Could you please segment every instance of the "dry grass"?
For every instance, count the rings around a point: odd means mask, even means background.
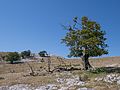
[[[59,72],[54,73],[50,74],[46,73],[41,76],[37,75],[39,76],[32,77],[34,76],[29,76],[30,70],[30,69],[27,63],[20,63],[18,64],[0,64],[0,78],[3,78],[1,79],[0,80],[0,85],[6,85],[21,84],[19,83],[25,84],[29,84],[34,86],[41,85],[49,83],[56,83],[56,74],[59,74]],[[109,57],[107,58],[99,58],[92,60],[94,59],[90,59],[90,62],[93,66],[98,67],[103,67],[109,65],[116,64],[120,65],[120,57]],[[41,72],[41,70],[47,70],[48,66],[47,68],[47,59],[45,59],[45,62],[29,62],[29,64],[30,64],[34,71]],[[82,68],[82,64],[80,59],[68,59],[70,60],[66,59],[68,60],[64,60],[64,63],[69,66],[71,65],[75,67],[79,67]],[[52,58],[51,61],[51,70],[55,69],[53,68],[59,65],[64,65],[55,58]],[[77,71],[73,71],[71,72],[75,75],[80,75],[84,73],[85,73],[85,72],[78,70]],[[88,73],[86,74],[90,77],[93,77],[91,76],[93,75]],[[92,76],[94,77],[96,77],[96,76]]]

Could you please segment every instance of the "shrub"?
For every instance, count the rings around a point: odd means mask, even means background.
[[[21,52],[21,56],[23,59],[28,58],[30,57],[31,53],[31,52],[32,51],[29,50]]]
[[[44,57],[48,56],[47,52],[45,51],[41,51],[38,53],[40,57]]]
[[[15,61],[19,61],[20,59],[20,54],[19,56],[18,52],[11,52],[5,57],[7,58],[6,61],[10,61],[11,64],[15,63],[13,62]]]

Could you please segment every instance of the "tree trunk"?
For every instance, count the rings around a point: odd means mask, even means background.
[[[13,64],[13,60],[12,61],[11,59],[10,64]]]
[[[29,63],[27,63],[30,69],[31,70],[30,75],[35,76],[35,73],[32,67]]]
[[[85,54],[82,58],[84,70],[88,70],[88,69],[92,68],[92,67],[89,62],[89,55]]]

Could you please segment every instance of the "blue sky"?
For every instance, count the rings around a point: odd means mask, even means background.
[[[120,47],[119,49],[120,44],[119,40],[120,34],[120,0],[0,0],[0,51],[21,51],[30,49],[31,51],[36,53],[42,50],[44,50],[48,51],[48,53],[62,56],[66,57],[69,52],[68,48],[63,44],[59,43],[61,42],[61,38],[65,36],[65,30],[61,27],[61,23],[62,24],[66,25],[71,22],[73,17],[77,16],[81,18],[82,16],[86,16],[90,18],[92,20],[94,20],[101,24],[103,30],[105,30],[107,34],[106,37],[108,37],[107,42],[109,46],[108,51],[109,49],[109,54],[106,56],[119,56],[120,54]]]

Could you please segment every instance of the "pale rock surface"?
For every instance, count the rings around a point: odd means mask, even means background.
[[[120,84],[120,76],[117,74],[110,74],[108,75],[104,76],[106,77],[99,77],[95,78],[95,81],[104,81],[108,83],[112,83],[117,82],[117,84]]]

